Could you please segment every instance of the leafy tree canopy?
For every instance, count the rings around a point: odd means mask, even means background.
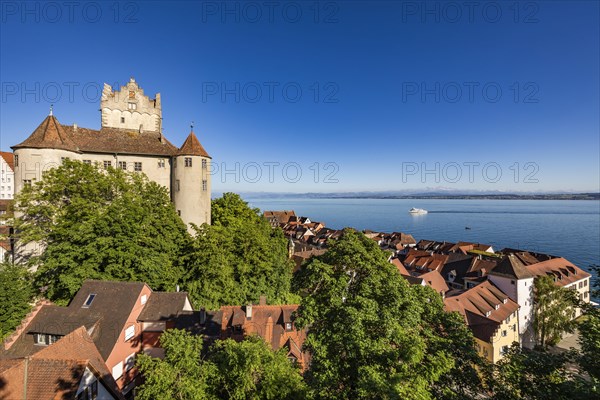
[[[467,358],[473,355],[473,338],[457,315],[444,313],[442,298],[431,289],[410,285],[387,260],[385,255],[374,242],[362,234],[347,229],[323,256],[311,260],[294,277],[294,287],[304,296],[297,314],[296,326],[310,327],[305,345],[312,354],[311,366],[305,377],[316,398],[331,399],[367,399],[382,398],[427,399],[434,398],[431,387],[444,375],[451,372],[456,364],[454,356],[464,351]]]
[[[571,332],[574,326],[573,319],[575,315],[575,308],[578,303],[575,291],[566,289],[555,284],[552,278],[545,276],[535,278],[534,285],[534,320],[533,324],[534,330],[538,344],[542,347],[557,344],[561,339],[563,332]]]
[[[7,336],[17,327],[28,312],[30,311],[35,292],[31,281],[31,277],[26,268],[6,263],[1,263],[0,269],[0,342]]]
[[[53,301],[64,304],[69,301],[85,279],[105,279],[147,282],[153,289],[172,289],[181,278],[182,270],[178,263],[181,252],[189,238],[185,226],[174,210],[166,188],[148,180],[145,175],[111,168],[103,170],[91,165],[66,159],[61,166],[45,172],[42,180],[30,186],[25,186],[16,199],[15,211],[21,215],[16,220],[16,228],[22,243],[34,241],[42,244],[45,249],[41,255],[31,258],[30,263],[37,267],[36,280],[38,286],[47,288],[45,295]]]
[[[182,330],[168,330],[161,337],[161,344],[165,350],[165,356],[163,360],[143,355],[138,356],[138,365],[145,378],[144,384],[138,390],[137,395],[140,400],[166,399],[196,400],[209,399],[306,399],[306,388],[299,370],[288,360],[285,351],[274,352],[260,337],[250,337],[239,343],[232,340],[216,341],[211,348],[206,358],[201,358],[202,340],[200,336],[193,336]]]
[[[251,208],[237,194],[225,193],[222,197],[212,201],[212,225],[204,225],[198,229],[197,234],[186,256],[187,288],[195,304],[210,309],[217,309],[222,305],[256,303],[261,295],[266,295],[269,303],[287,303],[299,300],[290,293],[293,265],[288,257],[287,242],[280,229],[273,229],[270,225],[260,214],[258,209]]]

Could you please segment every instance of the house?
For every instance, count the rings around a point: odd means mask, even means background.
[[[490,281],[486,281],[468,290],[448,293],[444,301],[446,311],[461,313],[468,327],[472,330],[476,344],[476,348],[481,356],[494,363],[502,359],[504,354],[514,342],[519,342],[519,305]]]
[[[558,257],[541,262],[529,265],[526,267],[529,272],[535,276],[550,276],[557,286],[563,287],[569,289],[575,290],[579,299],[583,302],[590,303],[590,284],[591,274],[581,269],[562,257]],[[575,318],[581,315],[581,309],[576,307],[575,314]]]
[[[134,364],[136,355],[141,352],[160,356],[162,352],[158,349],[158,339],[163,330],[177,323],[179,317],[192,312],[186,293],[172,293],[153,292],[146,284],[138,282],[120,282],[88,280],[82,286],[67,307],[45,304],[35,310],[35,314],[15,332],[14,336],[7,340],[1,358],[11,358],[31,356],[83,326],[89,335],[120,390],[127,395],[139,382],[139,374]]]
[[[309,362],[309,354],[301,350],[306,337],[306,329],[297,330],[291,315],[297,310],[298,305],[266,305],[263,297],[260,305],[235,306],[223,306],[212,319],[220,325],[219,339],[231,338],[235,340],[240,340],[249,335],[257,335],[261,337],[275,350],[285,348],[289,359],[299,365],[303,369],[307,369]]]
[[[532,347],[534,342],[533,331],[532,333],[534,295],[533,291],[534,287],[534,276],[516,256],[512,254],[508,254],[501,262],[488,273],[488,280],[509,296],[511,300],[517,303],[520,308],[519,314],[520,342],[523,346]]]
[[[14,157],[13,153],[9,152],[0,152],[0,200],[10,200],[14,198],[15,190],[14,169]]]
[[[424,286],[428,286],[435,290],[439,294],[444,298],[445,293],[449,291],[449,288],[441,274],[435,270],[421,272],[421,271],[408,270],[398,258],[394,258],[390,261],[397,269],[402,276],[410,282],[408,283]]]
[[[120,391],[86,329],[82,326],[52,344],[29,356],[5,359],[0,360],[0,392],[0,398],[13,399],[33,399],[38,400],[67,399],[125,399]]]

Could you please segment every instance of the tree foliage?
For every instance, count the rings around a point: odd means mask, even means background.
[[[31,277],[25,267],[3,263],[0,266],[0,342],[15,329],[30,310],[33,299],[35,294],[31,280]]]
[[[596,308],[590,307],[585,317],[579,326],[579,342],[581,346],[581,354],[579,362],[583,369],[596,381],[596,385],[600,384],[600,311]]]
[[[16,219],[16,227],[21,243],[34,241],[42,244],[44,251],[40,256],[32,257],[30,263],[38,268],[36,275],[36,284],[47,288],[45,295],[51,300],[64,304],[73,296],[85,279],[105,279],[147,282],[154,289],[172,289],[181,278],[182,269],[177,261],[189,238],[184,224],[177,215],[169,197],[167,189],[147,179],[145,175],[111,168],[104,170],[77,161],[65,160],[62,165],[45,172],[42,180],[30,186],[25,186],[16,199],[15,210],[20,217]]]
[[[540,346],[544,347],[558,343],[562,336],[563,332],[571,332],[573,328],[573,319],[575,315],[575,308],[578,303],[575,291],[566,289],[555,284],[551,277],[545,276],[535,278],[534,285],[534,317],[533,326],[537,342]]]
[[[455,314],[444,313],[441,297],[431,289],[410,285],[386,259],[385,255],[371,239],[351,230],[345,230],[343,235],[323,256],[311,260],[295,275],[294,286],[304,297],[297,313],[296,326],[310,327],[305,345],[312,354],[311,366],[305,377],[316,398],[329,399],[365,399],[382,398],[427,399],[434,398],[430,387],[455,368],[455,354],[472,350],[473,338]]]
[[[299,370],[288,360],[285,351],[273,352],[260,337],[250,337],[239,343],[232,340],[216,341],[204,359],[201,355],[202,341],[201,336],[193,336],[182,330],[168,330],[161,337],[161,344],[165,350],[165,356],[163,360],[145,355],[139,355],[137,363],[146,381],[138,388],[137,397],[142,400],[166,399],[196,400],[211,399],[304,399],[306,395],[306,388]]]
[[[204,225],[198,229],[197,234],[186,256],[186,279],[188,283],[186,287],[195,303],[208,309],[217,309],[222,305],[256,303],[261,295],[266,295],[269,303],[285,303],[298,299],[290,294],[290,288],[293,266],[288,257],[287,242],[280,229],[272,229],[268,222],[261,216],[258,209],[251,208],[237,194],[225,193],[222,197],[212,201],[212,225]]]

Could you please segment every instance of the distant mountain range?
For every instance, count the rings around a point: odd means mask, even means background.
[[[343,198],[348,199],[472,199],[517,200],[600,200],[600,192],[594,193],[569,193],[571,192],[557,193],[519,192],[520,193],[485,191],[458,191],[440,189],[428,191],[390,191],[370,192],[366,191],[352,192],[339,192],[321,193],[315,192],[309,193],[256,192],[243,192],[239,194],[245,198],[303,198],[326,199],[339,199]]]

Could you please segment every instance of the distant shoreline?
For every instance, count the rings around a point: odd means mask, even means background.
[[[475,194],[458,194],[454,195],[446,194],[433,194],[397,195],[375,194],[361,194],[325,193],[321,194],[317,193],[308,193],[304,194],[300,193],[247,193],[241,195],[245,198],[250,199],[280,199],[293,198],[316,199],[409,199],[432,200],[572,200],[576,201],[589,200],[600,200],[600,193],[559,194],[483,194],[479,195]]]

